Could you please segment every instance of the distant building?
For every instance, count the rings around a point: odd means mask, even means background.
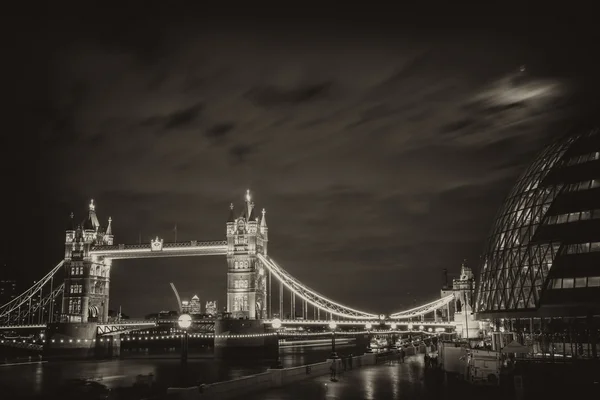
[[[4,279],[0,281],[0,305],[6,304],[18,296],[17,289],[17,284],[16,280]]]
[[[181,312],[184,314],[190,313],[190,302],[186,300],[182,300],[181,308]]]
[[[213,315],[213,316],[217,315],[218,311],[218,304],[216,300],[214,301],[207,301],[206,303],[205,310],[205,314]]]
[[[189,313],[192,314],[200,314],[201,312],[201,303],[199,297],[196,295],[194,295],[189,303]]]

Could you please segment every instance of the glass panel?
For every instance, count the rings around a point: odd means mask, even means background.
[[[600,187],[600,180],[592,180],[591,183],[591,188],[596,188]]]
[[[555,289],[561,289],[562,279],[554,279],[553,281],[552,288]]]
[[[568,218],[568,214],[560,214],[562,215],[558,215],[557,220],[557,224],[559,224],[566,223]]]
[[[548,218],[548,222],[546,223],[551,224],[556,224],[557,222],[557,216],[555,215],[556,216],[551,216]]]
[[[575,278],[575,287],[578,288],[586,287],[586,282],[587,278],[585,277],[577,277],[579,278]]]
[[[591,244],[590,251],[595,252],[600,251],[600,242],[592,242]]]
[[[563,289],[567,289],[575,287],[574,286],[574,279],[572,278],[564,278],[563,281]]]
[[[568,222],[572,222],[580,220],[579,219],[579,212],[575,213],[570,213],[568,217]]]
[[[583,211],[582,210],[580,219],[583,220],[587,220],[591,219],[591,211]]]
[[[578,190],[584,190],[588,189],[591,182],[590,181],[586,181],[584,182],[580,182],[578,186]]]
[[[600,287],[600,277],[588,277],[587,280],[587,286],[590,287]]]

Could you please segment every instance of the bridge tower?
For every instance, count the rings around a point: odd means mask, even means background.
[[[226,226],[228,248],[227,253],[228,270],[227,285],[227,310],[235,318],[262,319],[267,317],[267,273],[265,269],[257,258],[257,254],[267,254],[268,232],[264,208],[260,217],[256,213],[249,189],[246,193],[244,207],[237,217],[232,203],[230,207],[230,214]]]
[[[111,218],[109,218],[106,230],[102,229],[96,214],[94,201],[91,199],[87,218],[81,223],[76,225],[72,212],[69,220],[69,224],[66,231],[65,246],[64,280],[65,284],[62,305],[62,313],[64,322],[106,322],[108,318],[110,270],[111,261],[92,258],[89,253],[93,246],[102,245],[113,245]]]

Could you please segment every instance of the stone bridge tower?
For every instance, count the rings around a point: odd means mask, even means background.
[[[240,214],[236,218],[233,203],[230,207],[230,213],[226,227],[228,248],[227,255],[228,270],[227,285],[227,310],[234,318],[263,319],[267,317],[267,272],[255,255],[260,254],[267,254],[268,232],[265,215],[265,209],[258,217],[248,189],[246,194],[245,203]]]
[[[94,200],[91,200],[87,217],[81,224],[75,224],[73,214],[70,215],[65,241],[64,288],[62,304],[62,318],[64,322],[106,322],[108,318],[110,270],[110,260],[101,260],[93,259],[89,253],[93,246],[106,245],[113,245],[111,218],[108,219],[107,228],[103,230],[96,215]]]

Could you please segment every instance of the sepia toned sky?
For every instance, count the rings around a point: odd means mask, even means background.
[[[83,220],[91,197],[103,225],[111,215],[116,243],[148,242],[154,235],[173,241],[175,224],[179,240],[222,240],[230,202],[240,206],[246,189],[250,189],[258,208],[266,208],[270,234],[270,255],[303,283],[337,301],[370,312],[392,312],[438,298],[443,267],[456,274],[464,257],[475,268],[496,211],[521,170],[541,147],[596,111],[597,69],[585,34],[572,28],[582,25],[566,17],[536,18],[524,12],[502,15],[492,10],[431,14],[373,15],[356,10],[328,15],[307,12],[275,18],[260,12],[208,14],[201,8],[126,7],[118,12],[62,10],[33,28],[12,30],[9,66],[17,122],[3,138],[3,160],[8,192],[2,273],[18,275],[24,287],[61,260],[67,215],[72,211]],[[177,306],[168,284],[173,281],[184,297],[224,300],[226,263],[222,257],[117,261],[112,271],[111,304],[134,316]]]

